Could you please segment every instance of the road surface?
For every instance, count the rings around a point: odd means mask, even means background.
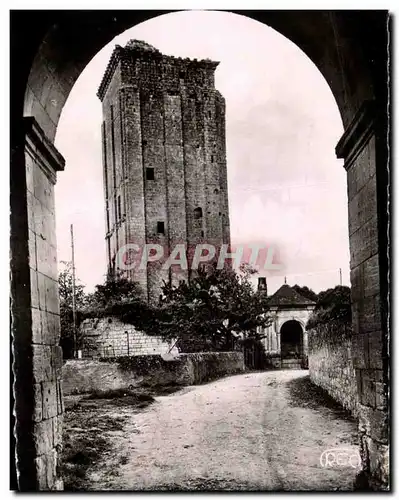
[[[112,453],[96,471],[91,473],[91,484],[95,490],[267,490],[281,491],[300,490],[336,491],[351,490],[358,470],[356,460],[338,465],[334,462],[323,468],[319,458],[324,451],[333,448],[343,448],[357,457],[356,423],[317,402],[312,402],[304,392],[308,391],[309,383],[306,370],[288,370],[245,374],[225,378],[205,385],[190,387],[168,396],[157,397],[155,403],[138,414],[125,408],[119,410],[126,418],[123,431],[114,432]]]

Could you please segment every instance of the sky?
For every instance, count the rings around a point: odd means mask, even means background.
[[[279,271],[264,271],[259,274],[267,276],[268,289],[271,294],[284,283],[306,285],[317,292],[338,285],[341,267],[343,284],[349,285],[349,251],[346,176],[342,161],[335,158],[335,147],[344,130],[338,108],[328,84],[314,64],[296,45],[266,25],[237,14],[211,11],[185,11],[163,15],[131,28],[117,37],[97,54],[86,67],[75,84],[61,114],[55,144],[66,160],[65,171],[58,174],[56,189],[56,211],[58,262],[71,260],[70,225],[74,224],[76,273],[88,292],[104,280],[106,269],[105,229],[101,143],[102,106],[96,93],[115,44],[124,45],[132,38],[146,41],[167,55],[221,61],[215,73],[215,86],[226,98],[226,133],[229,206],[232,244],[262,242],[275,249],[283,268]]]

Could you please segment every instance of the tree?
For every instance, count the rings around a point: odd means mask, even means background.
[[[108,276],[104,284],[96,286],[96,291],[87,298],[83,313],[83,317],[98,317],[111,315],[117,317],[122,321],[133,325],[136,329],[151,335],[159,336],[166,340],[177,340],[182,350],[192,348],[194,343],[201,350],[230,350],[244,339],[256,339],[260,338],[256,331],[258,326],[265,326],[270,322],[267,313],[267,298],[264,293],[253,290],[250,277],[255,271],[248,266],[242,266],[239,273],[228,269],[219,270],[214,268],[200,269],[195,277],[188,282],[181,281],[178,285],[163,282],[162,295],[158,304],[148,304],[144,299],[139,285],[121,276]]]
[[[306,328],[309,329],[313,328],[319,324],[325,324],[333,321],[348,325],[350,325],[352,321],[351,306],[351,292],[349,287],[345,286],[336,286],[335,288],[331,288],[318,294],[318,299],[314,310],[307,324]]]
[[[112,275],[108,274],[104,283],[102,284],[96,285],[94,293],[88,296],[86,304],[86,311],[91,313],[93,315],[101,316],[109,314],[112,314],[124,306],[128,306],[134,304],[143,303],[143,295],[140,286],[135,282],[129,280],[118,274],[116,275]]]
[[[61,333],[60,344],[63,349],[63,356],[67,359],[73,357],[74,347],[74,335],[73,310],[73,277],[72,262],[60,261],[64,268],[59,274],[58,283],[59,287],[60,309],[60,317]],[[76,329],[77,341],[81,341],[79,333],[78,324],[81,313],[87,302],[87,298],[84,292],[84,285],[77,279],[75,282],[75,301],[77,316],[77,327]]]
[[[220,270],[213,268],[202,269],[198,270],[197,275],[188,282],[182,281],[176,286],[164,282],[162,297],[158,306],[149,306],[146,312],[132,319],[136,327],[152,335],[158,335],[165,339],[170,340],[178,338],[180,345],[196,342],[205,350],[231,350],[234,344],[245,337],[257,337],[256,327],[268,325],[269,319],[267,315],[267,298],[263,293],[254,290],[250,281],[250,276],[255,272],[249,266],[243,266],[239,273],[229,269]]]
[[[292,287],[292,288],[304,297],[305,297],[315,302],[317,302],[318,298],[318,295],[311,289],[306,286],[300,286],[296,284]]]

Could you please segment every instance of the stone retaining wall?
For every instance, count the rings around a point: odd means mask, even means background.
[[[135,329],[133,325],[124,323],[116,317],[85,319],[80,327],[84,338],[83,358],[106,358],[113,357],[164,354],[170,352],[174,354],[178,354],[178,349],[174,346],[174,342],[165,342],[159,337],[146,334]]]
[[[176,385],[186,386],[198,384],[227,375],[241,373],[245,371],[243,352],[219,352],[217,353],[199,353],[181,354],[165,359],[159,355],[124,357],[101,360],[68,360],[64,363],[62,372],[63,380],[63,390],[65,395],[89,393],[95,391],[143,386]]]
[[[331,323],[324,325],[320,325],[309,332],[308,341],[308,352],[309,372],[312,382],[326,390],[332,397],[357,416],[358,400],[356,377],[352,356],[352,332],[350,327],[339,323]]]

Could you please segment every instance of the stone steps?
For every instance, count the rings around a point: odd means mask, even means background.
[[[293,358],[289,358],[285,359],[282,359],[281,362],[281,369],[301,369],[302,367],[301,365],[302,361],[301,359]]]

